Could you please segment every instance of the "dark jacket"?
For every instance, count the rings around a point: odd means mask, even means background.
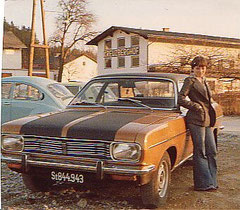
[[[200,82],[197,78],[193,77],[187,77],[184,82],[184,84],[179,94],[178,99],[178,104],[188,109],[189,109],[186,116],[186,122],[189,123],[201,126],[206,127],[210,126],[213,127],[216,121],[216,114],[214,109],[211,103],[212,101],[210,89],[205,81],[205,85]],[[189,99],[186,99],[188,95]]]

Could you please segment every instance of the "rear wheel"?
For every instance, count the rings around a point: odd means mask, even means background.
[[[170,158],[167,152],[165,152],[159,164],[158,169],[154,172],[152,180],[147,184],[142,186],[141,187],[141,195],[144,206],[145,205],[149,207],[157,207],[161,206],[166,203],[167,197],[169,192],[169,188],[171,176],[171,170],[170,172],[171,165]]]
[[[22,174],[23,181],[26,187],[29,189],[34,192],[44,192],[48,191],[53,184],[54,183],[41,177],[36,176],[28,174]]]

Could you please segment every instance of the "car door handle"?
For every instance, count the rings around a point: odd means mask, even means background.
[[[8,102],[4,102],[3,104],[6,105],[10,105],[12,103]]]

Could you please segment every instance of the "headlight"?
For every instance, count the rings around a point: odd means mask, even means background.
[[[2,149],[8,151],[22,151],[23,149],[23,145],[24,145],[23,141],[23,137],[18,135],[5,135],[7,136],[2,136]]]
[[[141,149],[140,145],[133,143],[112,143],[111,146],[111,154],[112,158],[116,160],[129,161],[137,161],[140,159],[141,155]]]

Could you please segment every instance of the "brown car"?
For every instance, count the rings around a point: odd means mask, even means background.
[[[45,191],[56,182],[63,182],[77,184],[100,181],[103,179],[126,180],[136,183],[141,189],[143,204],[158,206],[164,203],[168,197],[171,173],[175,168],[192,156],[193,145],[184,120],[186,110],[178,108],[177,101],[178,92],[182,85],[185,75],[169,74],[158,74],[144,73],[142,74],[114,74],[95,77],[78,93],[65,110],[52,113],[31,116],[5,123],[2,127],[2,160],[7,163],[9,168],[21,173],[26,187],[34,191]],[[215,137],[217,138],[222,112],[220,105],[214,104],[217,115],[217,122],[214,128]]]

